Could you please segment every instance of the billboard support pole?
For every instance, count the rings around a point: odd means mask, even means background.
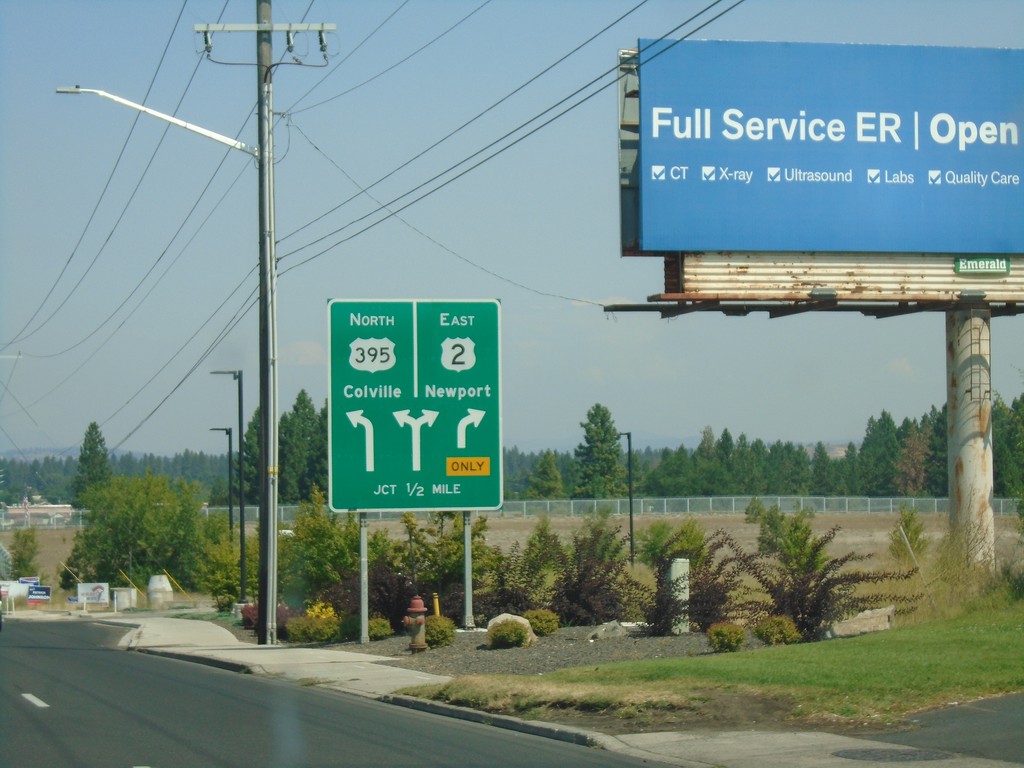
[[[994,482],[993,477],[991,368],[991,312],[983,303],[975,306],[962,306],[946,312],[949,513],[951,531],[960,537],[967,563],[995,569],[995,544],[992,502]]]

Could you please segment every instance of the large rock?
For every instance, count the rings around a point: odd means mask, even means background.
[[[486,626],[489,631],[493,625],[508,621],[513,621],[524,625],[527,631],[527,637],[523,647],[534,645],[537,641],[537,637],[532,628],[528,620],[524,617],[507,613],[503,613],[491,619]]]
[[[888,630],[893,627],[895,610],[894,605],[882,608],[864,611],[851,618],[834,625],[829,632],[829,637],[835,638],[856,636],[874,632]]]
[[[629,629],[623,626],[617,621],[611,621],[598,626],[588,637],[589,641],[594,641],[609,638],[615,638],[628,637],[630,633]]]

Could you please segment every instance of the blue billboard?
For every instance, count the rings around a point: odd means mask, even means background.
[[[913,253],[1024,254],[1024,50],[751,42],[641,40],[639,47],[640,118],[639,125],[640,248],[645,251],[899,252]]]

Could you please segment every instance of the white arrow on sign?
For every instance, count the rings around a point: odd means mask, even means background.
[[[412,471],[421,471],[421,429],[423,425],[432,426],[439,412],[430,410],[423,410],[421,417],[411,417],[409,409],[392,412],[400,426],[410,426],[412,433]]]
[[[363,416],[363,410],[358,410],[345,413],[354,427],[362,426],[365,431],[365,467],[367,472],[374,472],[374,434],[372,422]]]
[[[486,412],[482,410],[467,408],[468,415],[461,420],[458,425],[457,440],[457,447],[464,450],[466,447],[467,428],[471,425],[478,428],[484,417]]]

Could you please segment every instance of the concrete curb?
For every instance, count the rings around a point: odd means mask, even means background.
[[[523,733],[540,736],[579,745],[604,748],[600,734],[570,726],[522,720],[511,716],[492,714],[462,707],[404,695],[386,694],[377,698],[378,701],[429,713],[492,726]]]
[[[260,665],[251,665],[213,657],[168,650],[159,648],[141,648],[135,649],[129,648],[129,650],[135,650],[140,653],[200,664],[232,672],[244,674],[266,674]]]

